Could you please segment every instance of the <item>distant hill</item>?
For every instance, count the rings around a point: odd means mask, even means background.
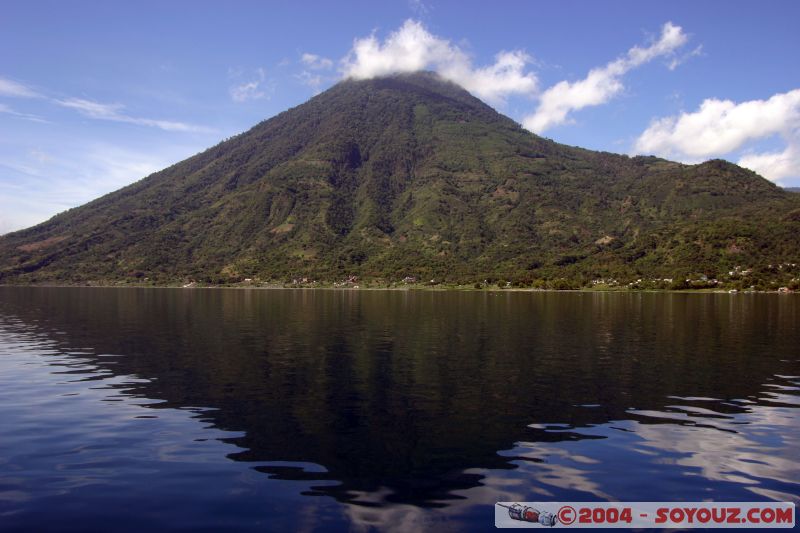
[[[500,278],[522,284],[563,278],[581,283],[597,278],[676,277],[700,272],[712,276],[738,267],[764,268],[786,262],[800,262],[800,199],[750,171],[719,159],[689,166],[653,157],[630,157],[562,145],[529,133],[464,90],[427,72],[358,81],[343,81],[327,91],[197,155],[39,225],[0,237],[0,282],[172,282],[190,280],[209,283],[233,282],[247,278],[283,280],[301,277],[331,280],[354,274],[363,278],[398,279],[408,276],[457,282]]]
[[[787,188],[783,188],[787,191],[795,193],[800,193],[800,187],[785,187]]]

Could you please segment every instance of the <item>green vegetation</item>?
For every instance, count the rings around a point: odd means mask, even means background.
[[[273,282],[285,283],[304,278],[330,283],[353,275],[369,282],[397,283],[407,276],[452,285],[551,288],[698,288],[716,278],[718,288],[780,287],[795,283],[800,273],[790,265],[800,263],[800,195],[789,193],[752,172],[720,160],[689,166],[651,157],[632,157],[565,146],[533,135],[455,85],[440,80],[433,74],[422,73],[359,81],[345,81],[318,96],[204,152],[81,207],[67,211],[38,226],[0,237],[0,283],[125,283],[136,284]]]

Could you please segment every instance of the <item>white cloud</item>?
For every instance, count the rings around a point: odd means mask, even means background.
[[[328,74],[323,74],[324,71],[330,71],[333,67],[334,63],[331,59],[314,54],[308,53],[303,53],[301,57],[301,62],[305,65],[305,69],[295,76],[302,83],[312,88],[315,94],[319,93],[323,84],[334,80],[335,78]]]
[[[800,88],[789,92],[777,94],[766,100],[753,100],[740,103],[712,98],[704,100],[697,111],[654,120],[635,142],[635,150],[639,153],[646,153],[690,159],[696,159],[728,153],[741,147],[745,142],[778,134],[788,135],[791,130],[800,127]]]
[[[294,76],[303,84],[308,86],[313,89],[314,94],[318,94],[321,90],[321,86],[328,78],[323,78],[320,74],[311,72],[307,70],[302,70],[304,71]]]
[[[61,100],[53,100],[56,104],[73,109],[90,118],[154,127],[167,131],[194,132],[210,132],[209,128],[182,122],[135,117],[121,113],[125,106],[117,103],[107,104],[79,98],[69,98]]]
[[[674,70],[679,66],[684,63],[691,58],[694,57],[703,55],[703,45],[701,44],[689,52],[684,54],[680,56],[673,57],[670,61],[667,66],[670,71]]]
[[[473,67],[471,58],[457,46],[442,38],[431,34],[419,21],[407,20],[398,30],[392,33],[381,43],[375,35],[355,40],[351,51],[342,62],[345,77],[363,79],[403,72],[411,72],[428,69],[436,71],[443,77],[459,84],[477,96],[495,103],[502,103],[505,97],[513,93],[532,94],[537,88],[537,77],[532,73],[524,71],[531,58],[522,51],[501,52],[497,56],[494,64],[480,68]]]
[[[557,125],[567,123],[571,112],[591,106],[599,105],[607,102],[624,90],[622,76],[633,69],[662,56],[672,56],[676,50],[685,44],[688,38],[680,26],[668,22],[663,26],[660,38],[648,47],[634,46],[623,56],[602,67],[592,69],[584,79],[574,82],[562,81],[551,87],[542,94],[538,108],[534,113],[523,120],[523,125],[531,131],[540,132]]]
[[[634,152],[671,157],[687,162],[695,162],[712,157],[719,157],[746,147],[747,143],[776,136],[781,136],[787,145],[784,150],[757,153],[747,153],[739,159],[738,163],[757,172],[767,178],[777,182],[789,177],[800,177],[800,88],[788,92],[776,94],[765,100],[752,100],[739,103],[712,98],[704,100],[697,111],[684,113],[654,120],[635,142]]]
[[[64,140],[59,139],[57,144],[43,148],[23,150],[8,145],[0,147],[0,221],[0,233],[17,230],[37,224],[64,210],[83,204],[109,192],[116,190],[198,152],[202,146],[192,145],[161,144],[156,141],[135,149],[129,149],[105,142],[88,141],[84,139]]]
[[[229,91],[232,99],[239,104],[247,101],[260,99],[266,96],[266,93],[263,89],[262,85],[266,79],[266,75],[263,68],[259,68],[255,70],[256,78],[244,83],[231,87]]]
[[[85,115],[92,118],[115,120],[119,115],[119,111],[125,107],[121,104],[105,104],[84,99],[78,98],[70,98],[62,100],[55,100],[59,105],[76,110]]]
[[[0,103],[0,113],[8,114],[9,115],[26,120],[43,123],[47,123],[49,122],[40,117],[36,115],[18,112],[13,109],[6,104]]]
[[[167,131],[196,132],[212,132],[211,128],[176,121],[162,120],[130,116],[121,112],[125,106],[117,103],[106,104],[81,98],[53,98],[35,91],[29,87],[14,81],[4,78],[0,78],[0,96],[7,96],[25,98],[36,98],[68,108],[76,110],[82,114],[91,118],[154,127]],[[0,104],[0,112],[35,122],[49,123],[49,121],[37,115],[18,112],[5,104]]]
[[[181,122],[124,116],[120,116],[116,120],[123,122],[151,127],[155,127],[167,131],[190,132],[196,132],[209,133],[214,131],[212,128]]]
[[[36,98],[41,96],[36,91],[20,83],[4,78],[0,78],[0,95],[5,96],[25,98]]]
[[[773,181],[780,184],[787,178],[795,178],[800,177],[800,140],[794,138],[783,151],[748,154],[739,159],[738,164],[743,167],[748,168]]]
[[[303,53],[301,57],[302,63],[306,65],[309,69],[316,70],[327,70],[333,68],[333,62],[331,59],[327,58],[317,55],[309,53]]]
[[[531,57],[521,51],[502,51],[495,56],[495,62],[489,66],[473,69],[468,62],[456,62],[441,68],[440,73],[446,78],[458,83],[474,94],[493,102],[501,102],[506,95],[513,94],[532,94],[536,90],[538,81],[533,73],[524,73],[525,66],[531,61]]]

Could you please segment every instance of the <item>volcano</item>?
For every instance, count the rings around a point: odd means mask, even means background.
[[[209,283],[300,278],[331,280],[353,275],[369,279],[434,278],[441,281],[468,282],[490,278],[526,283],[539,279],[591,279],[601,277],[669,277],[727,271],[737,266],[774,265],[800,259],[800,195],[789,193],[753,172],[718,159],[691,166],[652,157],[631,157],[563,145],[533,134],[456,85],[428,72],[361,80],[345,80],[321,94],[199,154],[34,227],[0,237],[0,283],[171,283],[188,280]]]

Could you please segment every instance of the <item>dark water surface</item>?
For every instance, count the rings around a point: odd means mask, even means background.
[[[300,290],[199,290],[0,287],[0,530],[60,531],[413,529],[482,530],[493,527],[494,501],[557,500],[786,500],[798,502],[800,488],[800,297],[775,295],[431,292]]]

